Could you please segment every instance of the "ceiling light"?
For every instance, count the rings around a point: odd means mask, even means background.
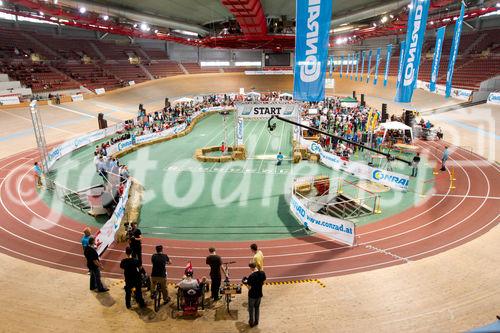
[[[44,14],[41,10],[39,13],[40,16],[44,16]]]
[[[483,7],[483,8],[480,9],[483,11],[485,11],[487,9]]]
[[[134,24],[133,27],[136,28],[138,27],[138,24]]]
[[[160,31],[157,29],[155,29],[154,32],[156,34]]]
[[[496,3],[496,7],[499,8],[500,8],[500,3]]]
[[[184,30],[183,30],[176,29],[172,31],[174,32],[190,36],[198,36],[198,33],[190,31]]]
[[[430,25],[434,25],[434,21],[430,21]]]
[[[338,26],[345,26],[349,24],[348,22],[346,23],[341,24]]]
[[[148,24],[142,23],[141,22],[140,29],[144,31],[148,30],[149,27],[146,25]]]
[[[106,21],[110,18],[109,17],[108,15],[104,15],[103,18],[104,21]]]
[[[86,12],[86,8],[84,7],[80,7],[79,10],[80,13],[83,14]]]
[[[377,26],[376,22],[373,22],[373,27],[377,27]]]
[[[392,14],[390,14],[390,18],[393,19],[394,17],[394,15]]]
[[[381,23],[386,23],[388,21],[388,17],[387,16],[383,16],[381,20]]]

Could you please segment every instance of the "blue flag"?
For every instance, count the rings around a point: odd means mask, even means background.
[[[351,65],[350,58],[350,54],[347,54],[347,65],[346,74],[346,78],[349,78],[350,66]]]
[[[328,57],[328,48],[330,27],[332,12],[332,0],[296,0],[296,34],[294,76],[294,100],[316,102],[323,100],[325,95],[325,88],[326,68]]]
[[[384,87],[387,86],[387,83],[389,71],[390,63],[392,48],[392,44],[388,44],[387,47],[387,54],[385,71],[384,76],[384,84],[383,82]]]
[[[416,88],[417,79],[421,56],[422,47],[426,28],[429,5],[430,5],[430,0],[412,0],[408,20],[408,26],[403,57],[403,62],[401,70],[401,76],[397,83],[395,101],[402,103],[407,103],[411,102],[414,89]]]
[[[377,49],[376,58],[375,74],[374,77],[374,85],[377,85],[378,79],[378,73],[380,61],[381,55],[381,48],[379,48]]]
[[[455,25],[454,35],[451,48],[450,57],[448,67],[446,85],[446,91],[445,95],[447,98],[451,96],[452,81],[455,63],[458,52],[459,45],[462,28],[463,19],[465,8],[464,2],[462,2],[460,13],[460,15]]]
[[[340,76],[342,79],[343,69],[344,55],[341,55],[341,59],[340,62],[341,60],[340,67]]]
[[[351,56],[351,68],[350,79],[353,80],[354,74],[354,68],[355,58],[355,54],[354,52]]]
[[[368,60],[367,71],[367,81],[365,82],[369,83],[370,77],[371,66],[372,54],[372,50],[369,50]]]
[[[405,43],[405,41],[401,41],[400,46],[400,54],[399,58],[398,71],[397,82],[396,86],[400,84],[399,83],[402,77],[402,73],[404,57]]]
[[[436,90],[436,85],[439,72],[440,62],[442,51],[442,47],[444,39],[446,27],[445,25],[437,30],[435,48],[432,65],[431,72],[430,83],[429,88],[432,93]]]
[[[356,55],[356,74],[355,81],[358,81],[358,77],[359,61],[360,55],[359,51]]]
[[[364,63],[365,65],[365,51],[362,51],[362,64],[360,77],[360,81],[363,81]]]
[[[333,57],[332,55],[329,59],[329,75],[331,79],[333,75]]]

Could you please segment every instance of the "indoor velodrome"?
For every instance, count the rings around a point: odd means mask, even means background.
[[[500,332],[500,33],[500,5],[497,1],[423,0],[203,0],[136,1],[126,0],[5,0],[0,2],[0,281],[2,291],[0,332],[397,332]]]

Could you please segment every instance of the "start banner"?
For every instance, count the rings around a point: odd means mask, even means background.
[[[296,37],[295,54],[294,87],[294,99],[302,101],[318,102],[323,100],[325,95],[325,86],[326,68],[328,57],[328,50],[330,27],[332,12],[332,0],[296,0]]]
[[[305,227],[310,230],[326,236],[345,245],[353,246],[355,239],[355,227],[353,222],[317,213],[310,210],[304,204],[296,195],[292,194],[290,201],[290,210],[294,217]]]
[[[239,117],[246,118],[269,118],[274,115],[284,117],[296,117],[298,114],[298,104],[282,104],[248,103],[250,104],[242,103],[236,103],[235,106]],[[324,86],[321,88],[324,89]]]

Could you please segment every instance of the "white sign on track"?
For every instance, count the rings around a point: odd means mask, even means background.
[[[295,104],[281,104],[251,103],[247,104],[243,103],[237,103],[236,108],[238,113],[238,117],[247,118],[269,118],[274,115],[284,117],[296,117],[298,113],[298,106]]]

